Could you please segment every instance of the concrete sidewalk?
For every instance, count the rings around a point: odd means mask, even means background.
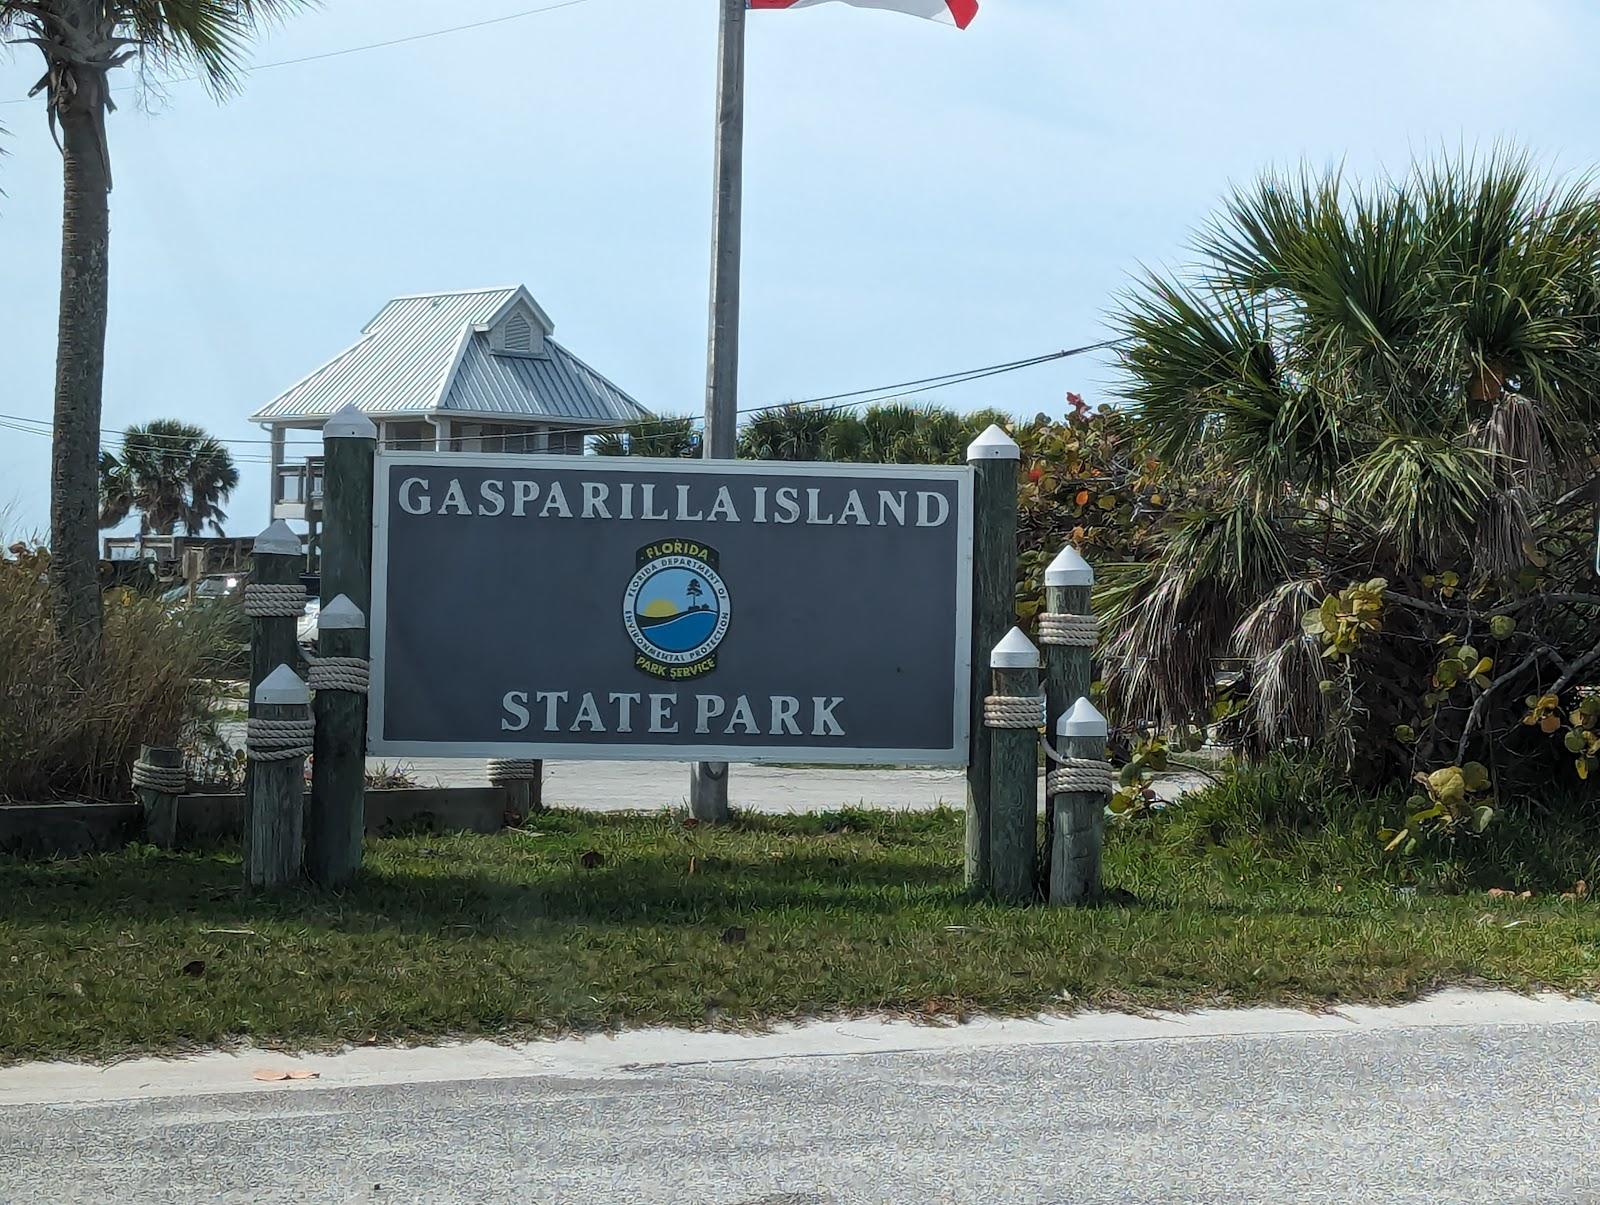
[[[965,807],[965,772],[958,769],[873,769],[735,765],[730,776],[730,800],[735,807],[777,814],[802,813],[853,806],[890,810],[932,809],[942,804],[957,808]],[[600,811],[634,811],[687,806],[688,765],[674,762],[597,762],[551,761],[546,763],[545,801],[548,805]],[[404,765],[423,786],[487,786],[487,762],[469,759],[416,759],[385,763]],[[1197,774],[1165,775],[1156,790],[1169,800],[1205,781]],[[375,759],[368,766],[384,764]]]

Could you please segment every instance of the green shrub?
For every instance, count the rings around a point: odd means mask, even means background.
[[[1539,894],[1565,893],[1600,881],[1600,814],[1584,796],[1502,798],[1508,820],[1477,834],[1469,828],[1424,831],[1409,852],[1385,851],[1378,835],[1402,826],[1411,804],[1403,787],[1377,792],[1357,790],[1321,760],[1275,754],[1241,765],[1216,782],[1190,793],[1179,803],[1113,824],[1112,842],[1153,839],[1165,848],[1228,863],[1242,888],[1289,873],[1331,891],[1337,883],[1381,881],[1433,891],[1531,890]]]
[[[130,770],[142,744],[182,745],[198,726],[208,721],[221,689],[217,683],[229,655],[228,628],[233,624],[232,608],[168,609],[156,600],[122,589],[106,592],[103,645],[94,681],[80,684],[60,677],[47,596],[48,553],[19,545],[0,561],[0,800],[19,802],[65,799],[114,800],[128,796]]]

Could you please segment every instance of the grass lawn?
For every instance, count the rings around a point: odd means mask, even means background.
[[[1600,908],[1554,891],[1528,900],[1486,897],[1481,881],[1415,891],[1394,887],[1368,833],[1282,831],[1219,805],[1112,832],[1106,857],[1113,902],[1089,910],[1011,909],[965,899],[960,882],[962,817],[949,811],[911,816],[853,811],[795,818],[747,817],[719,832],[676,819],[551,813],[502,836],[434,836],[372,841],[362,882],[345,894],[244,895],[237,853],[164,854],[143,850],[43,865],[0,860],[0,1061],[56,1056],[100,1058],[140,1049],[165,1051],[244,1040],[301,1047],[458,1034],[524,1035],[652,1023],[747,1024],[817,1014],[883,1010],[931,1019],[1083,1008],[1400,999],[1452,981],[1589,991],[1600,985]]]

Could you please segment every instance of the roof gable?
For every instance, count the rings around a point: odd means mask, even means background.
[[[363,329],[361,339],[254,413],[252,420],[289,422],[322,419],[350,404],[371,415],[425,414],[459,410],[571,421],[625,422],[649,413],[620,389],[549,340],[554,323],[523,286],[404,296],[389,300]],[[543,357],[490,355],[491,336],[498,324],[517,314],[526,315],[540,332],[539,348]],[[513,364],[546,366],[541,372],[510,370]],[[493,403],[478,411],[466,401]]]

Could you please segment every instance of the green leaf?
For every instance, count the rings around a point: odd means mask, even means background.
[[[1494,816],[1494,809],[1487,805],[1481,805],[1474,810],[1474,827],[1477,832],[1483,832],[1492,820]]]
[[[1513,617],[1505,615],[1496,615],[1490,619],[1490,633],[1496,640],[1504,640],[1511,636],[1516,630],[1516,621]]]
[[[1409,835],[1409,829],[1402,829],[1396,833],[1384,847],[1384,852],[1393,852]]]
[[[1583,752],[1587,744],[1586,738],[1581,731],[1574,729],[1568,731],[1563,738],[1564,744],[1568,751],[1575,754]]]
[[[1461,771],[1465,786],[1468,791],[1475,792],[1488,789],[1490,785],[1490,775],[1486,766],[1476,761],[1466,763],[1461,767]]]

